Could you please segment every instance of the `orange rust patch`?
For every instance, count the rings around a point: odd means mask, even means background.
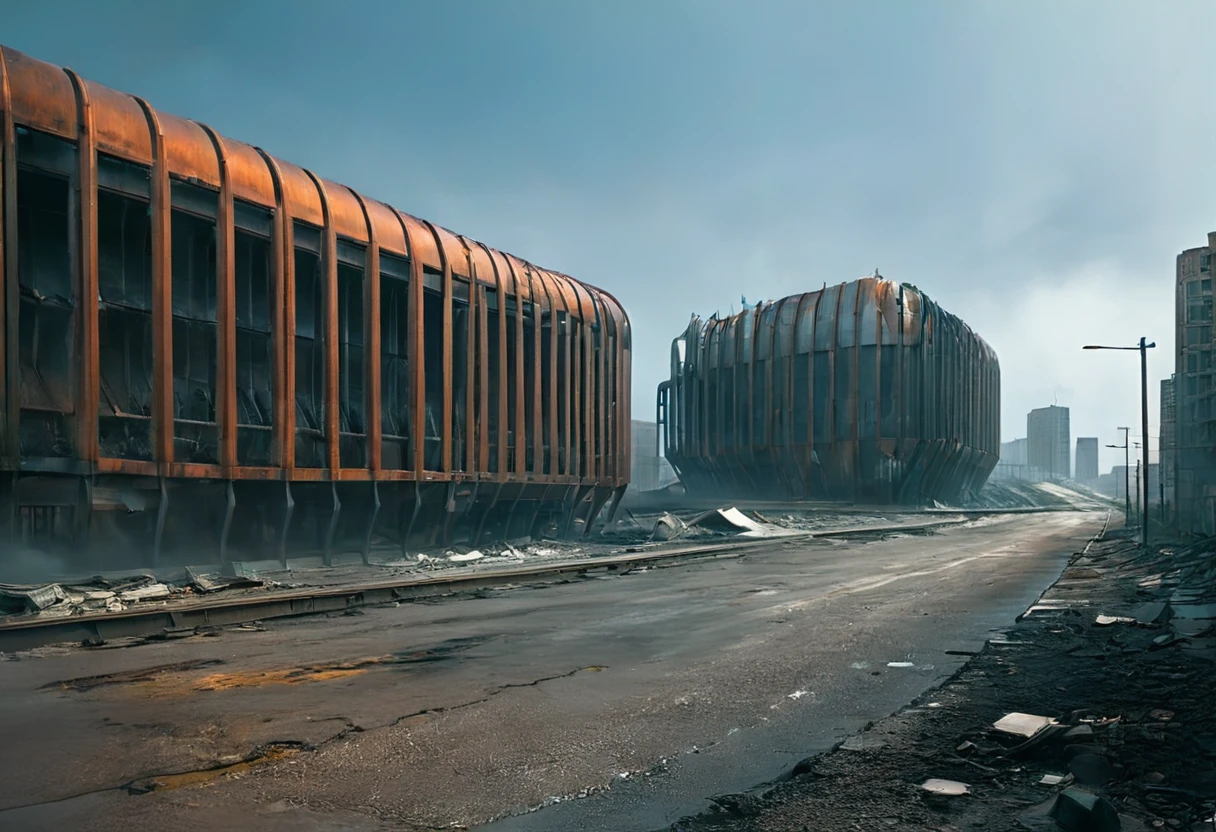
[[[362,662],[342,665],[290,668],[259,672],[244,672],[212,674],[199,679],[192,687],[197,691],[216,691],[279,684],[287,685],[311,682],[320,682],[352,677],[366,673],[369,666],[382,663],[383,659],[369,659]]]
[[[256,767],[272,763],[295,755],[300,749],[294,746],[273,746],[257,756],[232,764],[203,770],[156,776],[137,781],[126,787],[129,792],[140,794],[155,791],[163,791],[205,785],[222,778],[239,776]]]

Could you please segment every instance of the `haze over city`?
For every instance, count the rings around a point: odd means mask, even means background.
[[[1079,352],[1083,342],[1132,343],[1142,334],[1156,341],[1149,375],[1169,376],[1174,319],[1169,292],[1176,252],[1201,242],[1214,221],[1210,205],[1212,110],[1201,107],[1216,61],[1195,35],[1216,20],[1216,7],[1204,2],[839,3],[671,1],[647,5],[643,23],[609,5],[539,2],[414,4],[362,2],[285,17],[277,3],[162,4],[66,2],[59,7],[70,28],[40,28],[37,4],[12,4],[3,17],[6,43],[197,120],[421,216],[615,292],[634,321],[634,417],[646,419],[669,344],[694,311],[702,315],[871,273],[913,283],[968,322],[999,352],[1003,376],[1002,439],[1024,436],[1027,410],[1055,402],[1072,408],[1072,434],[1117,441],[1116,424],[1139,424],[1136,363],[1128,354]],[[1150,433],[1156,434],[1158,386],[1151,385]],[[1120,454],[1103,450],[1104,472]]]

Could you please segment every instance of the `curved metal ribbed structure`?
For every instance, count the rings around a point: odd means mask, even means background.
[[[608,293],[448,231],[196,123],[155,110],[149,103],[9,49],[0,48],[0,248],[0,470],[18,475],[0,478],[0,516],[33,508],[72,508],[79,533],[103,502],[94,489],[139,490],[141,499],[122,501],[153,506],[156,551],[177,514],[164,507],[195,499],[190,483],[222,484],[211,522],[221,551],[257,513],[272,516],[284,552],[289,528],[320,514],[326,552],[347,532],[362,546],[400,520],[399,537],[438,527],[449,533],[453,518],[520,526],[556,512],[566,527],[623,491],[629,477],[630,326],[621,304]]]
[[[659,388],[659,413],[666,455],[690,493],[727,497],[913,504],[954,501],[981,488],[999,456],[999,365],[994,351],[961,320],[941,309],[914,287],[874,276],[761,305],[724,319],[694,317],[682,336],[673,341],[671,379]]]

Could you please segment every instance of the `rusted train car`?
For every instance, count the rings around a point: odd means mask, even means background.
[[[222,556],[370,548],[372,539],[401,543],[584,528],[628,485],[631,327],[622,306],[609,293],[469,240],[194,123],[10,49],[0,48],[0,277],[0,518],[11,538],[42,534],[98,548],[107,540],[150,561],[183,546],[196,559],[210,550]]]
[[[821,500],[879,504],[927,504],[933,501],[952,502],[981,488],[999,457],[999,365],[994,351],[960,319],[946,312],[914,287],[874,276],[765,304],[724,319],[694,320],[672,346],[671,378],[659,387],[658,414],[665,453],[690,493],[738,498],[750,496],[784,500]]]

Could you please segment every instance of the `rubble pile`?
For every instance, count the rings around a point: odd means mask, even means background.
[[[1216,541],[1144,551],[1123,535],[1112,535],[1075,558],[1060,580],[1001,637],[993,639],[948,682],[900,713],[872,725],[861,738],[799,765],[790,779],[755,793],[719,798],[722,810],[676,823],[674,830],[924,829],[942,832],[967,829],[1120,832],[1151,830],[1216,831]]]
[[[144,574],[107,579],[101,576],[71,583],[25,584],[0,584],[0,620],[13,620],[33,616],[46,618],[61,617],[97,612],[120,612],[133,607],[144,607],[177,599],[183,599],[232,589],[273,588],[273,582],[241,576],[209,575],[187,568],[174,578],[162,579]]]

